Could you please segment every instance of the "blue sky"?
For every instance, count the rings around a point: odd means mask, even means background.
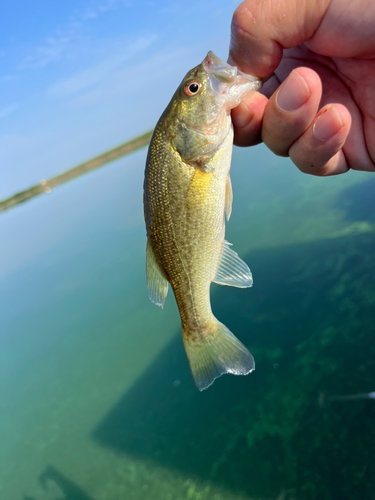
[[[240,2],[228,0],[186,1],[81,0],[58,2],[44,0],[15,1],[0,3],[0,200],[34,184],[43,178],[48,178],[152,128],[185,73],[202,60],[208,50],[212,50],[223,59],[227,57],[232,13]]]

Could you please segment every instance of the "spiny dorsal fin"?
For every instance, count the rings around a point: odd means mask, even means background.
[[[225,212],[227,221],[229,220],[232,210],[233,194],[231,181],[230,176],[228,173],[226,185],[225,200]]]
[[[252,275],[250,270],[246,263],[230,248],[230,243],[226,241],[224,243],[224,248],[221,260],[213,282],[222,285],[233,286],[243,288],[251,287],[253,283]]]
[[[163,308],[168,291],[168,281],[163,275],[157,262],[151,244],[148,239],[147,243],[146,258],[146,277],[147,283],[148,295],[151,301],[162,308]]]

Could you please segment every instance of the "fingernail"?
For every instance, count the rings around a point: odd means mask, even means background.
[[[313,133],[316,138],[322,141],[324,141],[328,139],[334,135],[342,128],[343,124],[341,117],[337,110],[333,107],[331,107],[326,110],[317,118],[313,127]]]
[[[254,115],[252,111],[243,103],[240,103],[240,105],[232,111],[232,122],[234,127],[239,128],[243,128],[247,126],[251,121]]]
[[[289,112],[294,111],[301,107],[307,100],[310,96],[310,91],[304,79],[299,74],[297,71],[293,70],[286,81],[282,85],[276,97],[276,102],[280,109],[284,110]]]

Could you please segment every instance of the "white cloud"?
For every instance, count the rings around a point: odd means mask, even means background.
[[[125,0],[108,0],[92,7],[83,9],[83,11],[75,10],[67,24],[56,30],[54,34],[46,38],[40,46],[35,49],[33,54],[26,56],[19,65],[19,69],[34,68],[40,68],[45,66],[50,63],[56,62],[69,55],[73,54],[79,44],[86,39],[82,34],[84,30],[85,24],[105,13],[119,8],[129,6],[129,2]]]
[[[46,39],[44,45],[37,48],[34,54],[25,58],[19,67],[20,69],[29,68],[37,68],[46,66],[49,63],[59,61],[63,56],[73,45],[77,41],[77,37],[69,34],[59,35],[61,36],[50,37]]]
[[[84,19],[94,19],[98,17],[101,13],[105,13],[109,11],[114,10],[120,7],[124,7],[124,6],[128,7],[131,5],[129,1],[123,0],[108,0],[101,3],[94,7],[92,6],[86,9],[81,13],[77,11],[77,17]]]
[[[130,2],[125,0],[105,0],[107,1],[103,2],[99,5],[98,4],[97,10],[101,12],[106,12],[112,10],[114,10],[122,6],[130,6]]]
[[[82,15],[83,19],[93,19],[97,18],[98,15],[96,11],[92,9],[86,9]]]
[[[4,118],[11,114],[18,106],[16,104],[12,104],[0,109],[0,119]]]
[[[15,74],[8,74],[6,75],[0,76],[0,83],[2,82],[6,82],[16,80],[20,78],[20,76]]]
[[[156,35],[151,35],[147,37],[142,37],[130,44],[125,44],[118,50],[116,54],[103,60],[95,66],[86,69],[81,72],[50,87],[49,93],[56,97],[62,97],[72,95],[91,88],[108,79],[112,80],[116,77],[115,73],[124,69],[126,61],[136,56],[158,40]],[[126,66],[126,70],[129,77],[129,70]]]

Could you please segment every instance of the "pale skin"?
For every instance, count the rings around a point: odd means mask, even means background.
[[[263,141],[271,151],[280,156],[288,156],[302,172],[322,176],[344,173],[350,169],[375,172],[375,0],[245,0],[236,10],[233,17],[230,56],[230,62],[236,65],[243,71],[267,79],[261,94],[257,92],[241,103],[232,113],[235,135],[235,144],[241,146],[251,146]]]

